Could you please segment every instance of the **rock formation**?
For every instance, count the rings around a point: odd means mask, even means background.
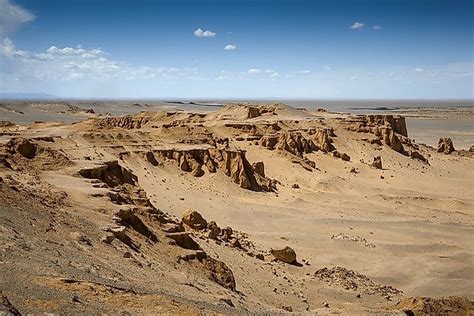
[[[332,131],[328,129],[319,129],[309,131],[310,136],[305,136],[300,132],[294,131],[282,132],[276,135],[264,135],[260,140],[260,145],[268,149],[272,150],[276,149],[288,152],[299,157],[303,157],[303,154],[307,154],[319,150],[326,152],[334,150],[330,136]]]
[[[380,156],[376,156],[373,161],[371,165],[372,166],[376,168],[377,169],[382,169],[382,161]]]
[[[254,191],[266,191],[268,192],[276,190],[276,182],[268,178],[261,174],[263,167],[263,162],[256,165],[258,171],[256,172],[254,168],[248,161],[245,155],[245,151],[224,149],[209,148],[211,149],[168,150],[156,150],[154,152],[163,157],[177,161],[181,170],[194,173],[192,174],[198,177],[204,174],[203,166],[205,166],[208,172],[213,173],[220,170],[242,188]]]
[[[109,161],[102,165],[97,167],[87,168],[82,169],[78,171],[79,175],[86,178],[92,179],[96,179],[100,180],[105,183],[110,187],[115,187],[126,183],[129,184],[134,185],[137,183],[138,179],[130,170],[123,167],[116,161]]]
[[[451,296],[449,297],[436,298],[424,297],[414,297],[406,298],[398,302],[393,308],[397,310],[402,310],[407,315],[421,316],[422,315],[474,315],[474,302],[462,297]]]
[[[102,129],[120,128],[129,129],[138,129],[151,120],[151,117],[146,112],[135,115],[130,115],[115,117],[109,117],[97,119],[92,119],[96,127]]]
[[[455,149],[452,140],[449,138],[440,138],[438,142],[437,152],[448,154],[449,154],[456,150]]]

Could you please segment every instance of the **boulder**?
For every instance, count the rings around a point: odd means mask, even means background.
[[[207,224],[208,233],[208,237],[212,239],[218,239],[221,233],[221,229],[220,228],[216,223],[215,221],[212,221]]]
[[[333,154],[334,157],[342,159],[344,161],[350,161],[350,156],[345,153],[341,153],[337,151],[334,151]]]
[[[438,144],[437,151],[441,153],[449,154],[456,150],[455,149],[452,140],[449,138],[440,138],[438,142]]]
[[[26,139],[23,139],[17,144],[16,151],[22,155],[24,157],[28,159],[32,159],[35,157],[37,149],[35,144],[34,144],[30,141]]]
[[[226,227],[221,230],[221,237],[223,241],[227,241],[232,238],[233,231],[231,227]]]
[[[271,249],[270,252],[277,260],[287,263],[294,263],[296,260],[296,254],[294,250],[290,247],[286,246],[285,248],[281,249]]]
[[[193,211],[189,209],[187,209],[183,214],[182,219],[183,223],[184,223],[190,227],[197,230],[201,230],[207,227],[207,222],[201,215],[201,214],[196,211]]]

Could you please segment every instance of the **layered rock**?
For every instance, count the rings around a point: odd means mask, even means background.
[[[276,135],[265,135],[260,140],[260,145],[270,150],[277,149],[285,151],[297,156],[302,157],[306,154],[319,150],[325,152],[329,152],[334,150],[331,137],[332,131],[328,129],[311,130],[309,133],[312,137],[305,137],[301,132],[293,131],[288,131],[280,133]]]
[[[374,144],[385,144],[395,151],[428,164],[429,164],[428,159],[423,156],[420,152],[416,151],[418,147],[412,143],[408,137],[405,119],[404,117],[395,117],[391,115],[367,115],[365,116],[353,118],[346,121],[346,128],[349,130],[358,132],[371,133],[378,137],[370,142]]]
[[[94,119],[94,123],[97,128],[101,128],[108,129],[113,128],[136,129],[141,128],[144,124],[148,123],[151,119],[150,115],[146,115],[146,113],[141,113],[136,115],[130,115],[115,117],[109,117],[98,119]]]
[[[395,132],[403,136],[408,137],[408,135],[405,118],[401,116],[394,117],[393,115],[365,115],[365,121],[370,125],[378,125],[389,126]]]
[[[260,171],[256,172],[253,166],[248,161],[245,155],[245,151],[224,149],[209,148],[211,149],[192,149],[180,150],[176,149],[166,150],[155,150],[154,152],[165,158],[177,161],[181,170],[188,172],[192,172],[194,176],[199,177],[204,175],[204,165],[209,173],[213,173],[220,169],[226,175],[242,188],[254,191],[272,191],[276,190],[276,182],[260,174],[261,165],[257,166]]]

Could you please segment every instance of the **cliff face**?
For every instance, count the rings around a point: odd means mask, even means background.
[[[196,177],[204,176],[205,171],[204,166],[209,173],[214,173],[218,170],[220,170],[242,188],[254,191],[266,191],[268,192],[276,190],[276,182],[264,176],[255,169],[246,158],[245,151],[225,149],[209,148],[211,149],[191,149],[187,150],[169,149],[152,151],[160,157],[176,161],[181,171],[190,172]],[[260,169],[263,168],[258,165]]]

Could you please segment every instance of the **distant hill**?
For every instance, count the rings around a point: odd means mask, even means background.
[[[56,99],[61,98],[55,95],[43,93],[0,93],[0,100],[33,100],[40,99],[38,100],[52,99]]]

